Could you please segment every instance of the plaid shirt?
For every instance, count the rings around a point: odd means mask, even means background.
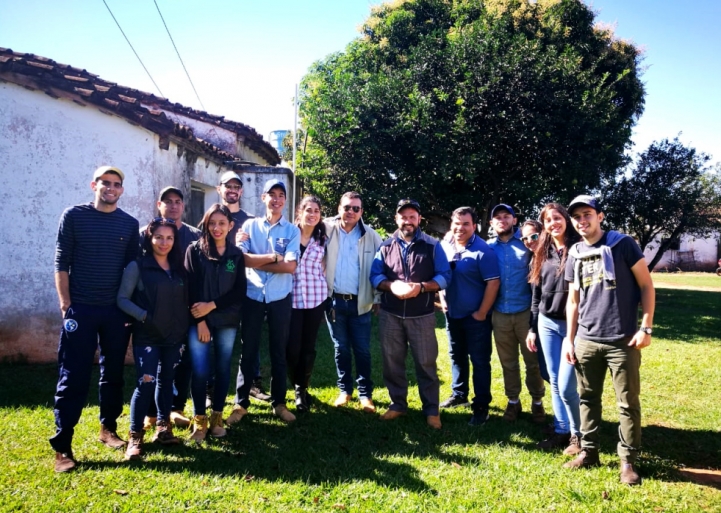
[[[299,260],[293,278],[292,307],[295,309],[311,309],[316,307],[325,301],[328,295],[328,287],[324,273],[323,264],[325,256],[325,247],[319,244],[320,243],[312,237],[302,256]]]

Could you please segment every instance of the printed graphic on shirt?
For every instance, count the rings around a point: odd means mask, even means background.
[[[616,288],[616,284],[615,280],[604,280],[603,265],[602,259],[600,255],[596,255],[591,257],[583,259],[581,272],[582,280],[581,286],[585,289],[603,283],[604,285],[604,290],[612,290]]]
[[[226,271],[232,273],[235,271],[236,266],[234,262],[235,261],[229,260],[226,263]]]
[[[64,322],[64,328],[66,332],[72,332],[76,331],[78,327],[78,323],[73,319],[66,319]]]
[[[285,254],[287,246],[289,242],[289,238],[277,238],[275,242],[274,248],[274,252],[283,255]]]

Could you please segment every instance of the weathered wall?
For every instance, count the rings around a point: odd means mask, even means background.
[[[654,269],[655,271],[664,270],[675,271],[679,270],[688,271],[712,271],[716,269],[719,256],[719,233],[705,238],[696,238],[686,235],[682,236],[678,250],[670,250],[666,251],[661,259]],[[650,262],[653,257],[656,253],[660,240],[652,244],[654,248],[645,250],[646,260]]]

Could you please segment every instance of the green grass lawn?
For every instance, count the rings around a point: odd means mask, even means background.
[[[0,446],[5,464],[0,475],[0,511],[474,511],[604,511],[721,511],[721,490],[687,481],[677,470],[684,467],[721,468],[721,292],[659,289],[653,346],[644,350],[642,366],[644,441],[641,470],[646,479],[641,487],[629,488],[618,483],[618,461],[615,452],[618,419],[610,383],[606,387],[601,468],[583,471],[561,469],[567,457],[534,449],[542,435],[526,414],[513,426],[500,420],[505,403],[499,365],[495,356],[492,416],[486,427],[468,427],[469,410],[442,412],[443,430],[436,433],[425,426],[415,386],[411,387],[410,415],[388,425],[354,407],[338,410],[330,406],[336,394],[332,346],[324,327],[320,335],[313,392],[321,403],[291,426],[274,420],[267,405],[254,403],[248,416],[223,439],[166,449],[149,446],[145,462],[124,462],[122,452],[109,450],[95,441],[98,431],[96,388],[76,430],[74,450],[81,467],[74,473],[58,476],[52,471],[53,453],[46,440],[53,432],[52,399],[56,375],[55,366],[0,365]],[[437,328],[442,399],[450,394],[450,372],[441,317]],[[374,373],[377,403],[383,412],[389,401],[381,380],[378,344],[374,334]],[[134,369],[128,367],[126,394],[129,398]],[[128,432],[127,407],[120,421],[121,432]],[[526,394],[521,398],[527,411],[531,400]],[[264,375],[268,376],[267,357],[264,353]],[[544,402],[550,413],[549,395]]]
[[[715,273],[699,272],[685,272],[673,273],[656,272],[652,273],[654,283],[662,287],[666,285],[677,287],[687,287],[685,286],[697,287],[712,288],[721,290],[721,276],[717,276]]]

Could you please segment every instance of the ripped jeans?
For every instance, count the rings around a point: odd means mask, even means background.
[[[143,429],[143,421],[154,396],[157,408],[157,421],[168,421],[172,402],[174,369],[179,362],[182,343],[169,346],[151,346],[140,343],[137,346],[133,340],[133,351],[137,377],[136,386],[131,399],[130,408],[130,431],[140,433]]]

